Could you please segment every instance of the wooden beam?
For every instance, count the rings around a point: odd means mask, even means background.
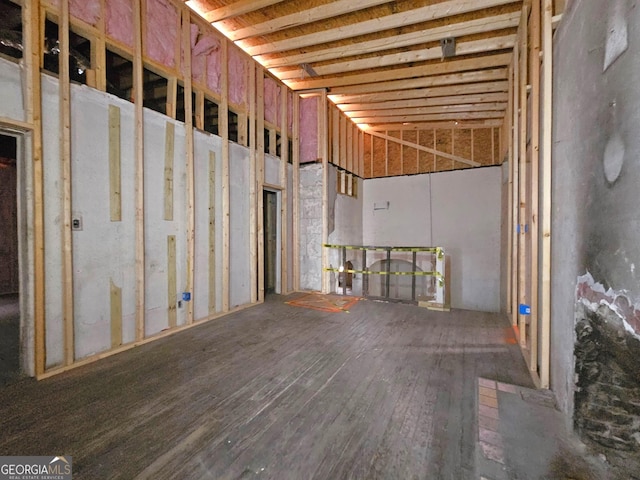
[[[245,14],[279,3],[284,0],[240,0],[231,4],[207,11],[202,14],[203,18],[208,22],[218,22],[227,19]]]
[[[495,102],[491,103],[465,104],[416,107],[409,107],[386,109],[376,109],[366,108],[362,110],[345,111],[348,117],[352,118],[371,117],[380,118],[380,121],[385,121],[385,117],[421,115],[445,113],[465,113],[476,112],[497,111],[504,114],[507,106],[506,102]]]
[[[299,203],[299,187],[300,183],[299,179],[300,141],[300,96],[294,93],[293,98],[293,189],[292,193],[293,197],[293,243],[292,247],[293,263],[293,283],[294,291],[300,291],[300,243],[299,220],[300,210]]]
[[[25,40],[24,53],[24,63],[26,83],[26,122],[33,127],[32,136],[33,226],[33,284],[34,322],[35,374],[40,375],[44,373],[46,366],[45,311],[45,303],[44,220],[43,155],[42,140],[42,112],[40,66],[42,44],[40,30],[41,22],[39,0],[23,0],[22,5],[22,13],[23,35]]]
[[[551,330],[551,244],[552,188],[551,178],[552,172],[552,131],[553,113],[552,109],[553,93],[553,51],[552,10],[553,4],[552,0],[544,0],[542,25],[543,71],[542,123],[543,127],[542,136],[542,149],[543,153],[542,164],[543,179],[542,184],[542,222],[541,291],[541,333],[540,340],[541,346],[540,369],[540,376],[541,388],[550,389],[550,352]]]
[[[136,341],[142,340],[145,335],[145,261],[144,216],[144,139],[143,82],[143,55],[142,40],[143,36],[142,5],[142,0],[133,0],[134,12],[135,53],[133,59],[133,83],[135,106],[134,116],[135,124],[135,218],[135,265],[136,287]]]
[[[373,136],[402,145],[404,145],[445,158],[463,163],[467,165],[476,167],[481,165],[480,163],[458,156],[427,147],[384,134],[373,131],[367,131],[367,133]]]
[[[230,184],[229,167],[230,159],[228,113],[229,105],[228,97],[229,83],[228,54],[228,49],[229,45],[227,40],[223,40],[221,51],[221,101],[219,111],[219,132],[222,139],[222,208],[223,212],[222,219],[223,238],[222,271],[222,312],[228,312],[230,307],[230,190]]]
[[[423,77],[465,72],[466,71],[499,67],[506,67],[511,61],[511,53],[501,54],[488,55],[468,59],[444,61],[416,67],[409,67],[365,73],[354,74],[324,78],[315,78],[303,80],[285,82],[291,89],[300,90],[323,88],[333,88],[343,86],[382,82],[387,81],[396,81],[400,79],[412,79],[416,77]],[[500,79],[504,78],[506,74],[506,69]],[[423,84],[420,86],[430,86],[430,84]],[[353,93],[354,89],[348,90]]]
[[[60,118],[60,145],[62,208],[61,234],[62,238],[62,278],[64,341],[64,364],[68,365],[73,363],[75,359],[74,348],[74,326],[73,249],[71,223],[72,209],[71,186],[71,109],[70,86],[69,51],[69,0],[61,0],[59,26],[59,84],[60,94],[59,98]]]
[[[347,72],[364,71],[379,68],[395,66],[433,60],[442,59],[442,48],[438,46],[425,49],[419,49],[403,52],[332,63],[312,67],[318,76],[343,75]],[[488,39],[458,42],[456,46],[456,55],[467,55],[490,52],[512,48],[515,40],[516,35],[505,35]],[[272,73],[282,80],[303,79],[308,76],[304,69],[298,68],[283,67],[270,69]]]
[[[479,112],[444,113],[436,114],[414,115],[403,115],[384,117],[355,117],[351,119],[354,123],[361,124],[374,124],[382,121],[390,123],[406,123],[419,122],[442,121],[450,120],[455,121],[482,119],[501,119],[505,116],[503,111],[483,111]]]
[[[431,101],[435,101],[440,97],[446,97],[453,98],[469,96],[484,96],[494,94],[504,94],[508,91],[509,85],[507,80],[490,82],[470,83],[450,86],[391,91],[387,92],[381,92],[357,94],[352,95],[344,94],[330,94],[329,97],[332,102],[340,106],[344,104],[358,104],[396,102],[419,99]]]
[[[239,43],[251,56],[303,48],[313,45],[324,44],[334,41],[339,41],[359,36],[407,26],[436,19],[443,18],[506,4],[512,3],[512,0],[478,0],[461,2],[457,0],[450,0],[439,3],[357,23],[324,30],[306,35],[296,36],[279,41],[252,46]]]
[[[256,128],[257,124],[256,119],[257,98],[256,91],[256,66],[255,62],[249,62],[249,113],[250,127],[249,132],[250,138],[249,142],[250,152],[250,169],[249,173],[250,181],[249,193],[250,203],[250,276],[251,304],[258,302],[258,257],[257,248],[258,244],[257,229],[257,218],[259,213],[257,199],[257,139],[261,135],[257,135]]]
[[[191,324],[194,320],[194,299],[197,295],[195,284],[195,233],[196,228],[195,207],[195,162],[193,112],[194,108],[192,94],[193,89],[191,75],[187,73],[184,77],[185,142],[185,155],[187,212],[187,265],[185,290],[191,294],[191,301],[186,302],[186,323]],[[182,6],[181,13],[182,45],[186,47],[183,54],[184,70],[190,73],[192,64],[190,43],[191,33],[191,18],[190,11]]]
[[[420,130],[443,129],[464,129],[487,128],[501,125],[503,120],[497,119],[492,120],[485,120],[453,121],[443,121],[419,122],[408,124],[399,124],[395,123],[379,124],[370,125],[366,127],[366,132],[373,131],[406,130]]]
[[[387,110],[403,108],[418,108],[438,106],[448,106],[470,104],[478,104],[500,102],[508,102],[509,96],[507,92],[465,95],[459,95],[439,97],[432,98],[428,97],[403,100],[396,100],[380,102],[360,103],[344,103],[339,105],[340,110],[344,112],[350,112],[360,110]]]
[[[484,17],[464,22],[454,23],[440,27],[403,34],[393,36],[392,44],[394,48],[401,48],[424,44],[438,41],[443,38],[452,37],[458,37],[517,27],[520,17],[520,12],[512,12],[488,18]],[[359,55],[364,55],[390,49],[390,41],[388,37],[355,43],[346,48],[342,46],[316,50],[295,55],[286,55],[275,57],[267,55],[259,55],[254,58],[266,67],[271,68],[298,65],[305,63],[321,62]]]
[[[383,4],[388,2],[388,0],[337,0],[332,3],[304,9],[298,12],[276,17],[261,23],[255,23],[243,28],[227,32],[227,37],[234,41],[245,39],[251,37],[267,35],[283,30],[330,18],[336,16],[343,15],[360,10]]]

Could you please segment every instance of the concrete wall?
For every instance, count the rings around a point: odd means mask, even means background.
[[[323,187],[323,173],[322,164],[312,163],[300,167],[299,206],[300,211],[299,230],[300,260],[299,264],[300,272],[300,289],[305,290],[322,290],[322,225],[323,211],[322,207]]]
[[[590,272],[594,280],[615,292],[626,291],[631,306],[640,300],[640,278],[638,272],[640,253],[640,210],[638,206],[638,187],[640,180],[640,83],[640,13],[635,2],[620,0],[605,2],[597,0],[572,0],[555,35],[554,64],[554,116],[552,252],[552,386],[564,411],[571,413],[573,408],[573,365],[576,288],[579,276]]]
[[[432,174],[384,178],[364,181],[363,210],[363,243],[370,245],[395,246],[442,246],[451,257],[451,305],[457,308],[496,312],[501,310],[500,291],[501,184],[502,179],[501,166]]]

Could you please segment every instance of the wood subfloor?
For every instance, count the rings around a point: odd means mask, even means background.
[[[526,386],[533,386],[506,319],[500,315],[466,311],[434,312],[415,306],[361,300],[346,313],[329,313],[283,304],[294,297],[273,296],[256,306],[41,382],[28,379],[0,389],[0,455],[73,455],[74,479],[139,478],[168,479],[473,479],[477,433],[477,377]]]

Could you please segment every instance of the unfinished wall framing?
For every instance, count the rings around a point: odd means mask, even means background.
[[[79,2],[72,0],[25,0],[22,4],[24,68],[2,58],[0,83],[8,101],[0,107],[2,121],[29,133],[28,158],[32,181],[33,260],[29,264],[33,305],[32,318],[34,349],[24,372],[43,378],[152,340],[259,301],[254,280],[258,269],[255,221],[262,217],[254,190],[266,180],[251,173],[258,159],[254,125],[267,121],[273,143],[268,155],[282,193],[282,291],[291,291],[298,283],[297,260],[286,246],[298,242],[294,213],[298,179],[287,162],[299,160],[298,148],[288,149],[290,137],[295,143],[301,136],[298,119],[292,114],[299,104],[296,96],[271,76],[267,83],[272,94],[262,118],[256,118],[256,103],[266,92],[255,92],[256,63],[179,0],[124,0]],[[61,53],[51,60],[56,77],[39,71],[45,51],[45,18],[55,29]],[[82,79],[74,78],[74,67],[82,67]],[[216,107],[207,117],[207,101]]]

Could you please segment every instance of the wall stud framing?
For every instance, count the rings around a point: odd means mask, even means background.
[[[292,248],[293,260],[293,285],[295,292],[300,290],[300,243],[299,220],[300,206],[299,188],[300,182],[299,178],[300,154],[300,99],[299,95],[294,93],[293,98],[293,187],[292,193],[293,197],[293,244]]]
[[[282,188],[280,201],[281,203],[281,286],[280,293],[284,294],[288,293],[288,236],[289,224],[288,197],[289,193],[288,188],[288,141],[289,137],[288,128],[288,96],[286,87],[280,85],[281,93],[281,147],[280,170],[280,184]]]
[[[257,219],[259,210],[258,208],[256,192],[257,185],[256,170],[257,155],[256,114],[256,66],[254,62],[249,62],[249,119],[250,123],[249,134],[250,162],[250,169],[249,173],[250,181],[249,193],[250,199],[250,276],[251,304],[258,302],[258,285],[257,281],[258,273],[258,262],[257,247],[258,243],[257,232]]]
[[[111,338],[111,349],[116,348],[122,345],[122,290],[120,287],[116,286],[112,279],[110,279],[110,304]]]
[[[184,77],[184,102],[186,130],[185,135],[186,163],[187,225],[187,256],[186,291],[192,293],[192,298],[195,298],[195,255],[195,177],[193,108],[191,70],[190,25],[190,10],[185,6],[181,6],[181,24],[182,42],[175,43],[185,45],[184,52],[184,69],[187,73]],[[187,325],[194,322],[194,305],[190,300],[187,304]],[[180,52],[176,58],[181,58]]]
[[[167,237],[167,275],[168,279],[167,284],[168,318],[168,327],[171,329],[177,327],[177,312],[176,308],[177,298],[177,283],[176,252],[176,238],[174,234]]]
[[[121,185],[121,129],[120,108],[113,105],[109,105],[109,146],[110,200],[110,220],[113,222],[118,222],[122,220]]]
[[[164,220],[169,221],[173,221],[174,217],[174,211],[173,192],[174,181],[175,131],[175,126],[172,121],[167,121],[165,129],[165,156],[164,179]]]
[[[222,277],[222,308],[223,312],[229,312],[230,294],[229,290],[230,274],[230,189],[229,166],[229,135],[228,112],[229,108],[228,95],[229,75],[228,64],[228,51],[229,45],[227,40],[222,40],[222,56],[221,60],[222,66],[221,80],[222,86],[222,97],[219,111],[220,135],[222,138],[222,186],[223,232],[223,254]]]
[[[74,362],[74,317],[73,286],[73,252],[71,222],[72,209],[71,186],[71,116],[69,54],[69,0],[62,0],[60,8],[59,35],[60,52],[59,57],[60,119],[60,139],[62,202],[62,265],[63,318],[64,322],[64,364],[68,365]]]
[[[320,103],[320,108],[318,108],[318,131],[317,136],[318,140],[318,154],[322,161],[323,183],[322,208],[323,215],[322,236],[322,244],[327,244],[329,234],[328,227],[329,203],[328,192],[329,188],[328,147],[329,149],[328,140],[329,136],[327,120],[328,104],[328,99],[326,90],[322,90],[319,97]],[[330,293],[330,278],[326,270],[329,266],[328,249],[324,248],[320,246],[322,253],[321,272],[322,270],[322,293]]]
[[[133,75],[135,107],[135,218],[136,226],[135,231],[136,247],[135,251],[136,293],[136,341],[144,339],[145,321],[145,256],[144,233],[144,132],[143,91],[143,54],[142,43],[144,23],[142,17],[143,0],[134,0],[135,53],[133,59]]]
[[[518,217],[519,207],[519,152],[520,142],[519,138],[520,132],[519,122],[520,98],[519,92],[520,86],[519,41],[514,48],[513,53],[512,76],[510,80],[511,88],[513,109],[512,114],[512,141],[513,149],[510,159],[512,166],[512,173],[511,208],[512,256],[511,262],[512,268],[510,273],[511,277],[511,299],[512,325],[518,326],[519,274],[519,236],[515,228],[519,225]]]
[[[257,229],[257,292],[258,302],[264,302],[264,220],[263,216],[264,202],[263,196],[264,180],[265,149],[264,140],[264,129],[265,125],[264,118],[265,111],[264,98],[264,71],[262,67],[256,66],[256,129],[257,133],[256,160]]]
[[[209,242],[208,255],[208,311],[210,316],[215,314],[216,310],[216,296],[217,292],[216,283],[216,185],[216,161],[215,152],[211,151],[209,153],[208,200],[209,206],[208,210],[209,214],[208,238]]]
[[[40,74],[41,50],[42,46],[40,26],[43,22],[40,13],[39,0],[24,0],[22,5],[23,33],[25,40],[24,61],[26,76],[26,121],[33,126],[32,135],[33,197],[33,211],[34,223],[33,227],[34,249],[33,253],[34,261],[33,271],[35,363],[34,368],[37,377],[45,372],[46,359],[45,326],[45,281],[44,248],[44,214],[43,171],[42,126],[42,111]]]

